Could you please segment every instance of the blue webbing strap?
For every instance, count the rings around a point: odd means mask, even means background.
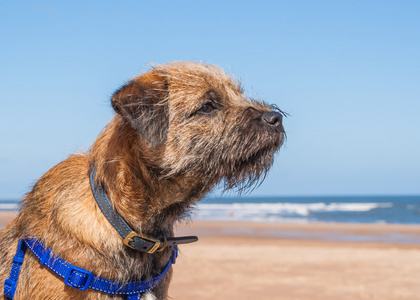
[[[13,263],[9,278],[5,280],[4,287],[4,294],[7,300],[12,300],[14,296],[16,290],[19,274],[23,261],[25,252],[27,248],[26,244],[22,242],[21,238],[19,240],[16,253],[14,257],[13,258]]]
[[[13,299],[13,295],[15,290],[20,267],[23,261],[23,255],[27,246],[40,261],[41,265],[45,266],[64,279],[64,283],[69,286],[81,290],[91,289],[105,293],[117,295],[127,295],[129,300],[140,299],[141,294],[154,288],[166,274],[176,259],[178,250],[175,245],[170,259],[162,273],[147,280],[141,281],[122,282],[109,280],[98,276],[93,275],[90,271],[74,266],[51,252],[51,249],[45,247],[43,243],[35,239],[25,239],[19,241],[18,249],[14,261],[10,277],[5,283],[5,296],[6,294],[6,282],[8,287],[10,299]]]

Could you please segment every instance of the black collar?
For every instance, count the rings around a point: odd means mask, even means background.
[[[98,181],[95,182],[96,167],[93,161],[90,167],[90,184],[95,199],[101,210],[109,221],[121,236],[125,245],[140,252],[154,253],[156,251],[161,251],[165,249],[165,247],[181,244],[191,243],[197,241],[198,237],[194,236],[174,237],[166,237],[166,233],[162,233],[162,239],[158,238],[152,238],[136,233],[121,216],[118,212],[113,210],[111,203],[104,190],[100,185]]]

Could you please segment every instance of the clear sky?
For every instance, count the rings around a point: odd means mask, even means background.
[[[420,1],[343,1],[304,0],[286,1],[40,1],[0,1],[0,198],[20,198],[43,173],[75,151],[88,148],[113,114],[109,100],[114,90],[131,77],[147,69],[146,63],[162,63],[174,60],[199,60],[218,65],[242,78],[248,94],[276,104],[291,115],[284,121],[288,138],[264,184],[250,195],[351,195],[420,194]]]

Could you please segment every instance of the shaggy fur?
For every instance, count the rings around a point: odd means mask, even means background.
[[[42,176],[22,202],[18,217],[0,232],[0,283],[8,278],[19,237],[34,237],[39,239],[57,255],[74,265],[91,271],[96,275],[114,280],[127,281],[146,279],[160,273],[170,258],[172,248],[151,254],[137,252],[123,245],[121,237],[104,216],[93,197],[88,176],[90,163],[94,160],[97,167],[96,177],[104,187],[114,207],[138,233],[153,237],[159,236],[166,231],[172,237],[174,225],[190,207],[212,189],[214,185],[223,180],[227,189],[235,187],[242,189],[252,187],[265,176],[284,137],[280,111],[274,114],[274,107],[246,98],[240,85],[218,67],[199,63],[177,62],[157,66],[133,79],[116,91],[111,100],[112,105],[117,113],[95,141],[88,153],[72,155]],[[15,299],[125,299],[121,296],[114,296],[91,290],[82,291],[66,286],[63,281],[41,265],[28,249],[20,274]],[[167,299],[168,286],[172,275],[171,270],[149,296],[160,300]],[[0,298],[4,294],[1,287]]]

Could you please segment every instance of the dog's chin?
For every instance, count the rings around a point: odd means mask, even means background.
[[[188,163],[179,164],[180,168],[169,168],[159,171],[163,178],[168,178],[188,175],[189,178],[200,178],[198,185],[203,185],[210,189],[217,184],[222,184],[225,191],[236,190],[241,194],[251,191],[260,185],[265,178],[273,162],[275,154],[280,148],[284,140],[284,132],[277,132],[274,134],[269,134],[264,138],[257,139],[266,143],[259,144],[255,143],[228,145],[227,148],[210,147],[203,153],[200,148],[190,147],[189,152],[195,159],[191,159]],[[237,155],[232,155],[227,149],[234,149]],[[248,138],[249,143],[252,140]],[[244,136],[243,140],[247,139]]]
[[[230,170],[224,174],[223,178],[224,190],[226,191],[235,190],[240,194],[250,192],[259,186],[264,180],[272,165],[276,151],[278,150],[278,147],[269,147],[263,148],[247,157],[240,157],[232,163],[231,168],[227,169]]]

